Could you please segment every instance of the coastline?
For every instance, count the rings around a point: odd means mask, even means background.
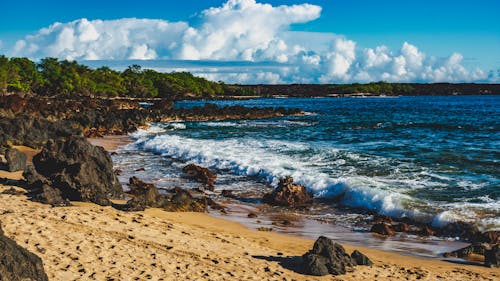
[[[370,267],[357,267],[355,271],[342,276],[313,277],[300,274],[297,264],[298,258],[313,246],[313,240],[283,234],[249,229],[238,223],[215,217],[205,213],[171,213],[156,209],[148,209],[142,212],[124,212],[108,207],[104,207],[89,203],[73,202],[74,206],[56,208],[29,201],[25,195],[0,194],[0,213],[6,235],[42,258],[46,272],[51,280],[70,280],[82,278],[89,280],[102,280],[109,277],[118,280],[141,280],[150,278],[154,280],[197,279],[235,280],[239,279],[268,280],[276,279],[315,280],[374,280],[378,278],[384,280],[418,279],[433,280],[463,280],[468,277],[477,280],[493,280],[500,275],[500,269],[492,269],[481,266],[457,264],[433,259],[418,258],[367,248],[344,245],[348,252],[355,248],[366,254],[375,264]],[[11,187],[7,185],[0,185],[0,193]]]

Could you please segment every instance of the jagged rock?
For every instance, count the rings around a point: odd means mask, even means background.
[[[36,255],[28,251],[9,238],[5,236],[0,225],[0,280],[19,281],[47,281],[48,278],[44,270],[42,260]]]
[[[374,224],[369,231],[375,233],[385,236],[392,236],[396,233],[394,231],[389,224],[382,222]]]
[[[122,187],[113,172],[111,159],[108,153],[101,147],[94,146],[82,137],[72,136],[66,141],[61,140],[48,142],[41,152],[34,157],[33,161],[36,171],[50,182],[51,187],[59,189],[63,198],[73,201],[83,201],[92,202],[101,205],[111,205],[110,198],[121,198],[123,195]]]
[[[273,205],[292,207],[307,206],[313,202],[313,196],[303,185],[293,184],[293,177],[286,177],[280,179],[278,186],[273,192],[265,194],[263,198],[263,202]]]
[[[13,148],[10,148],[6,150],[5,155],[6,160],[7,168],[8,171],[13,172],[17,171],[24,170],[26,166],[26,155],[22,152],[18,150]]]
[[[152,184],[144,182],[135,177],[129,179],[130,193],[134,196],[123,208],[124,210],[131,211],[142,211],[149,207],[161,208],[167,211],[178,212],[204,212],[207,210],[207,206],[211,206],[215,209],[221,209],[221,207],[208,197],[201,197],[197,198],[193,197],[189,191],[178,187],[170,190],[170,194],[159,194],[158,189]]]
[[[65,206],[69,206],[72,204],[68,201],[70,200],[64,199],[62,198],[60,190],[53,188],[46,184],[43,184],[40,188],[29,193],[29,196],[31,196],[32,200],[38,202],[51,205],[55,207]]]
[[[363,265],[370,266],[373,264],[369,258],[368,257],[357,250],[354,250],[351,255],[351,257],[353,261],[356,265]]]
[[[485,250],[484,257],[485,257],[484,262],[485,265],[491,267],[500,267],[500,245],[495,245],[489,249]]]
[[[473,254],[484,255],[485,251],[488,246],[484,244],[476,243],[451,252],[444,253],[443,256],[445,257],[449,257],[466,258]]]
[[[306,274],[321,276],[329,274],[337,275],[346,273],[346,267],[353,267],[355,264],[350,256],[346,253],[344,248],[339,244],[326,237],[320,236],[316,241],[312,250],[311,250],[302,256],[304,265],[304,270]]]
[[[206,185],[210,191],[214,191],[214,186],[217,175],[213,172],[206,168],[193,164],[188,164],[183,168],[183,172],[187,174],[192,175],[193,177],[196,181]]]

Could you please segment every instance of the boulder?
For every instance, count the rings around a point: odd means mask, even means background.
[[[17,171],[24,170],[26,166],[26,155],[22,152],[18,150],[13,148],[10,148],[6,150],[5,155],[6,160],[7,168],[8,171],[13,172]]]
[[[221,194],[223,197],[232,198],[236,198],[236,196],[233,192],[232,190],[222,190]]]
[[[196,181],[208,186],[208,190],[214,191],[214,186],[217,175],[209,169],[195,165],[196,164],[188,164],[183,168],[183,172],[192,176]]]
[[[48,279],[43,266],[42,260],[36,255],[28,251],[9,238],[5,236],[0,226],[0,280],[19,281],[23,280],[36,281],[47,281]]]
[[[316,241],[312,249],[302,256],[305,274],[320,276],[331,274],[338,275],[346,273],[346,267],[353,267],[355,263],[350,256],[346,253],[344,248],[339,244],[326,237],[320,236]]]
[[[357,250],[354,250],[351,255],[351,257],[353,261],[356,265],[363,265],[370,266],[373,264],[369,258],[365,255]]]
[[[485,250],[484,257],[485,257],[484,262],[485,265],[489,267],[500,267],[500,245],[495,245],[489,249]]]
[[[380,223],[376,223],[371,227],[370,232],[385,236],[393,236],[395,233],[391,226],[391,225],[381,222]]]
[[[295,207],[306,206],[312,204],[313,200],[313,196],[304,186],[297,184],[293,184],[293,178],[288,176],[280,179],[278,186],[273,192],[265,194],[263,198],[263,202],[268,204],[282,206],[291,207]]]
[[[127,211],[142,211],[148,208],[161,208],[167,211],[178,212],[205,212],[210,204],[215,209],[219,207],[214,201],[209,198],[204,196],[196,198],[187,190],[177,187],[169,191],[169,194],[160,194],[157,188],[152,184],[146,183],[135,177],[129,179],[130,194],[135,196],[122,208]]]
[[[85,138],[77,136],[72,136],[67,140],[49,141],[39,154],[34,157],[33,161],[36,171],[50,182],[51,187],[59,189],[63,198],[73,201],[79,201],[92,202],[101,205],[111,205],[110,198],[121,198],[123,195],[123,190],[121,185],[113,172],[111,159],[109,155],[102,147],[94,146],[88,142]]]

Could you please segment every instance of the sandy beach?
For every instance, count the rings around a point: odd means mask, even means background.
[[[359,266],[344,276],[326,276],[320,278],[301,274],[300,257],[313,246],[314,241],[272,232],[263,232],[247,228],[240,224],[201,213],[171,213],[156,209],[149,209],[143,212],[125,212],[88,203],[73,202],[74,206],[55,208],[28,200],[25,195],[2,194],[14,184],[0,185],[0,220],[5,234],[21,245],[41,257],[50,280],[499,280],[500,269],[406,256],[394,253],[360,247],[355,248],[366,254],[375,264],[371,267]],[[116,137],[99,140],[101,145],[112,151],[125,141]],[[17,180],[22,174],[3,172],[0,177]],[[353,251],[354,246],[344,245],[348,252]],[[34,152],[21,147],[24,152],[28,151],[28,159]],[[23,188],[13,187],[23,192]]]

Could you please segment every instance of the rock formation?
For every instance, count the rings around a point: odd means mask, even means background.
[[[280,179],[278,186],[273,192],[265,194],[263,198],[263,202],[268,204],[282,206],[290,207],[294,207],[307,206],[313,202],[313,196],[303,185],[293,184],[293,177],[286,177]]]

